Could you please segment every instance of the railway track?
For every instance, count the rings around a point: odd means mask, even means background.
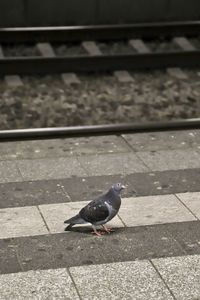
[[[76,126],[60,127],[42,128],[22,129],[4,130],[0,130],[0,142],[9,141],[26,140],[49,139],[76,137],[96,136],[103,135],[116,135],[128,133],[149,132],[158,131],[177,130],[200,129],[200,118],[195,119],[177,120],[154,122],[132,123],[113,124],[101,125]]]
[[[0,75],[7,75],[16,74],[20,75],[27,74],[31,75],[51,73],[60,73],[67,74],[71,72],[100,72],[122,70],[134,70],[177,67],[200,67],[200,42],[196,44],[192,43],[195,38],[198,42],[198,37],[200,30],[200,22],[176,22],[170,23],[143,24],[102,26],[64,27],[30,28],[0,28]],[[57,55],[54,45],[68,45],[68,42],[71,46],[74,43],[84,51],[80,54],[68,54]],[[16,57],[6,53],[6,48],[17,47],[22,46],[23,49],[31,45],[32,49],[37,49],[37,55],[33,54],[18,54]],[[123,42],[123,46],[127,47],[128,51],[117,53],[112,52],[112,45],[110,52],[102,51],[101,47],[102,41],[108,49],[111,41],[119,42]],[[170,46],[162,48],[163,43]],[[155,40],[157,45],[152,46]]]

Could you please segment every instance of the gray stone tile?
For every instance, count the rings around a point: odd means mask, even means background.
[[[180,238],[177,243],[167,229],[166,231],[166,225],[156,225],[152,226],[146,226],[127,228],[115,228],[115,231],[110,234],[106,234],[101,237],[97,237],[91,234],[91,228],[75,227],[69,232],[15,238],[3,240],[3,245],[0,241],[0,252],[4,255],[0,265],[5,273],[12,273],[17,271],[16,261],[12,252],[12,260],[10,250],[11,249],[15,250],[18,259],[23,271],[39,269],[47,269],[87,265],[103,263],[119,262],[164,257],[185,255],[186,253],[179,244],[182,238],[181,229],[177,226],[177,236],[180,231]],[[194,222],[188,222],[193,224],[187,228],[194,232]],[[193,251],[198,250],[195,247]],[[10,260],[10,264],[6,263]]]
[[[72,158],[68,157],[67,158],[45,159],[23,160],[16,161],[24,179],[25,180],[34,180],[53,179],[66,178],[74,176],[85,176],[86,174],[85,172],[76,158]]]
[[[44,180],[42,181],[32,181],[12,183],[4,183],[0,184],[0,191],[1,189],[0,198],[0,208],[16,207],[29,206],[48,203],[63,202],[69,201],[69,197],[66,192],[62,189],[61,185],[58,180]]]
[[[108,176],[95,176],[80,178],[82,177],[60,180],[61,185],[64,189],[66,193],[70,196],[71,200],[69,201],[86,201],[91,200],[103,193],[107,191],[111,186],[113,183],[118,182],[123,182],[123,177],[118,175],[112,175]]]
[[[0,229],[1,227],[0,234],[0,239],[21,236],[26,236],[44,234],[48,233],[47,229],[37,208],[38,207],[29,206],[31,207],[25,207],[5,208],[0,210]]]
[[[0,275],[0,299],[4,300],[13,299],[18,299],[22,300],[29,299],[73,299],[79,299],[76,290],[70,277],[66,269],[61,269],[53,270],[43,270],[31,271],[14,274],[10,274]]]
[[[13,161],[0,161],[0,183],[11,182],[18,182],[23,180],[23,179],[17,167],[17,164]]]
[[[198,219],[200,219],[200,192],[190,192],[186,193],[181,193],[177,194],[177,197],[191,210]]]
[[[102,136],[79,138],[52,139],[46,140],[21,141],[13,142],[6,142],[0,144],[0,160],[19,159],[32,159],[52,157],[63,157],[75,155],[89,154],[104,153],[110,153],[127,152],[131,150],[127,145],[125,141],[120,137],[112,135],[114,136]]]
[[[171,258],[154,259],[153,262],[158,269],[158,270],[177,300],[190,300],[200,299],[200,255],[195,255],[193,256],[186,256]]]
[[[119,213],[119,215],[123,222],[128,226],[136,226],[156,224],[161,224],[165,223],[176,222],[191,221],[196,220],[194,216],[190,213],[190,211],[186,209],[174,195],[159,195],[155,196],[140,197],[130,198],[123,198],[122,203]]]
[[[198,168],[200,167],[200,153],[192,149],[187,149],[185,150],[164,150],[148,152],[137,152],[137,154],[148,167],[153,171],[175,170],[183,169]]]
[[[174,131],[156,132],[146,133],[128,134],[122,135],[125,139],[131,146],[135,151],[148,151],[169,150],[181,149],[194,148],[198,148],[200,145],[200,131],[198,130],[186,130],[182,131],[180,130],[178,131]]]
[[[85,170],[87,170],[88,174],[88,175],[92,176],[101,175],[106,175],[127,174],[139,172],[146,172],[149,170],[148,169],[137,156],[133,153],[128,153],[124,154],[120,153],[122,154],[114,154],[86,156],[84,158],[83,156],[78,158]]]
[[[195,221],[191,222],[186,222],[167,224],[163,225],[164,228],[172,237],[181,247],[185,253],[186,254],[200,254],[200,222],[198,221]]]
[[[0,274],[13,273],[17,272],[22,271],[21,267],[18,261],[17,255],[15,250],[16,246],[11,243],[11,239],[7,239],[3,240],[1,238],[0,243]]]
[[[76,178],[64,179],[60,181],[65,190],[69,195],[71,199],[70,201],[80,201],[91,200],[107,190],[114,182],[121,182],[126,185],[126,189],[124,190],[122,195],[123,197],[144,196],[154,195],[171,194],[190,191],[199,191],[200,181],[200,169],[187,169],[185,170],[174,170],[158,172],[139,173],[135,173],[126,175],[113,175],[93,176],[81,178]]]
[[[143,300],[148,299],[173,299],[162,280],[160,278],[151,264],[147,261],[142,261],[138,262],[129,262],[117,263],[89,266],[69,268],[81,297],[88,300],[99,299],[132,299],[136,300],[141,299]]]
[[[67,219],[72,217],[78,213],[82,207],[86,205],[89,202],[83,201],[79,202],[72,202],[56,204],[42,205],[39,206],[41,212],[49,228],[51,233],[56,233],[63,232],[65,227],[68,226],[63,222]],[[118,216],[114,217],[111,221],[106,224],[111,227],[122,227],[124,226]],[[84,224],[82,225],[78,225],[80,228],[80,226],[84,226],[84,227],[88,225],[92,232],[91,224]]]

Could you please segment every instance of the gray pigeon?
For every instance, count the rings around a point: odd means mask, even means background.
[[[103,227],[105,231],[109,233],[112,230],[107,228],[104,224],[111,220],[118,212],[121,204],[120,192],[126,187],[121,184],[122,183],[117,183],[113,185],[112,186],[108,192],[100,196],[92,201],[84,207],[82,208],[78,214],[64,222],[65,223],[70,224],[65,228],[65,232],[66,231],[76,224],[92,223],[91,224],[92,226],[95,234],[100,237],[102,233],[97,231],[95,227],[96,226],[100,225]]]

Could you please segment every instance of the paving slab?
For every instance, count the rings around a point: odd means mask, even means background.
[[[24,182],[8,183],[4,183],[0,184],[0,191],[1,189],[0,198],[0,208],[31,206],[46,203],[64,202],[69,201],[69,197],[66,191],[64,191],[61,185],[58,180],[44,180],[42,181],[30,181]]]
[[[200,254],[200,222],[198,221],[195,221],[191,222],[186,222],[167,224],[163,225],[164,228],[181,247],[185,253],[190,255],[193,254]]]
[[[200,181],[200,169],[188,169],[186,170],[173,170],[158,172],[135,173],[126,175],[111,175],[93,176],[78,178],[62,179],[64,180],[60,181],[65,190],[69,195],[71,199],[70,201],[80,201],[91,200],[107,190],[113,183],[118,182],[122,182],[127,188],[123,190],[122,197],[145,196],[153,195],[172,194],[182,192],[195,191],[199,191]]]
[[[134,151],[148,151],[169,150],[193,148],[194,148],[198,149],[200,145],[200,131],[198,130],[183,130],[185,131],[177,130],[179,131],[156,132],[145,133],[127,134],[122,135],[124,139],[128,142]]]
[[[15,299],[25,300],[26,299],[70,299],[68,300],[80,299],[77,293],[74,285],[66,269],[62,269],[52,270],[40,270],[34,271],[22,272],[15,274],[10,274],[0,275],[0,299],[4,300]]]
[[[65,158],[45,159],[23,160],[19,160],[17,161],[17,165],[25,181],[26,180],[34,180],[53,179],[66,178],[74,176],[84,176],[87,174],[86,173],[76,158],[67,157]]]
[[[84,201],[80,201],[82,202],[72,202],[56,204],[42,205],[38,206],[49,228],[51,233],[54,233],[63,232],[65,227],[68,225],[63,223],[65,220],[72,217],[78,213],[83,206],[89,203],[90,202]],[[111,221],[107,223],[108,226],[113,227],[122,227],[124,226],[118,216],[114,217]],[[84,227],[88,225],[92,232],[92,226],[88,223],[86,224],[80,224],[77,226],[84,226]],[[59,223],[58,221],[58,217],[60,221]]]
[[[16,182],[23,181],[22,175],[21,175],[16,163],[17,162],[11,161],[0,161],[0,183],[11,182]]]
[[[110,136],[99,136],[95,137],[75,138],[58,139],[42,140],[25,141],[11,142],[7,142],[1,143],[0,152],[0,160],[23,159],[32,159],[54,157],[63,157],[75,155],[91,154],[104,153],[111,153],[126,152],[130,151],[130,149],[122,138],[117,136],[112,135]]]
[[[125,177],[122,175],[112,175],[108,176],[96,176],[77,178],[68,179],[64,179],[61,181],[61,185],[69,196],[70,196],[71,201],[87,201],[92,200],[97,197],[104,193],[111,187],[113,183],[121,182],[124,183]],[[126,194],[126,189],[124,192],[123,190],[123,195]]]
[[[180,193],[175,195],[187,206],[198,219],[200,219],[200,192],[192,192],[194,193],[189,192],[187,193]]]
[[[21,267],[23,271],[34,269],[44,269],[76,266],[116,262],[130,261],[163,257],[178,256],[188,254],[181,245],[185,239],[184,234],[176,224],[172,224],[174,231],[180,232],[180,238],[177,242],[171,232],[167,230],[166,225],[141,226],[129,228],[115,228],[115,231],[110,234],[106,234],[101,237],[97,237],[91,234],[91,228],[75,227],[69,232],[23,237],[2,240],[4,243],[0,245],[4,258],[1,264],[4,273],[8,273],[17,272],[15,264],[10,264],[9,269],[6,263],[10,258],[10,248],[15,251]],[[187,228],[194,232],[196,228],[194,222],[186,222],[191,223]],[[193,233],[190,243],[193,243],[197,237]],[[192,253],[199,253],[196,247]]]
[[[3,239],[0,240],[0,274],[4,274],[9,273],[18,272],[22,271],[21,267],[18,261],[17,254],[15,250],[15,245],[13,245],[10,243],[10,239],[1,240]]]
[[[126,189],[123,190],[122,197],[144,196],[157,195],[192,192],[199,191],[200,181],[200,169],[188,169],[186,170],[173,170],[158,172],[137,173],[125,175],[105,175],[99,176],[77,177],[58,179],[43,180],[9,183],[0,183],[0,188],[1,192],[0,197],[0,208],[12,207],[16,207],[55,203],[60,203],[74,201],[88,201],[93,199],[108,190],[113,183],[117,182],[121,182],[126,185]]]
[[[89,176],[106,175],[127,174],[139,172],[145,172],[149,171],[149,170],[141,160],[133,153],[117,153],[119,154],[99,155],[94,155],[78,157],[78,159],[81,164],[87,172]]]
[[[120,217],[126,226],[135,226],[146,225],[175,222],[190,221],[197,220],[186,207],[180,203],[180,201],[173,195],[158,195],[156,196],[141,197],[131,198],[124,198],[119,212]]]
[[[0,235],[0,239],[15,237],[20,236],[26,236],[44,234],[48,233],[47,229],[37,208],[38,207],[31,206],[29,207],[25,207],[5,208],[0,210],[0,229],[1,227]]]
[[[106,264],[91,266],[78,267],[70,268],[70,272],[79,291],[81,298],[89,300],[98,299],[136,299],[174,299],[171,295],[163,282],[152,266],[148,261],[142,261],[140,262],[129,262]]]
[[[195,256],[175,257],[158,259],[154,259],[153,262],[157,268],[162,277],[174,295],[177,300],[194,300],[200,299],[200,255],[193,255]]]
[[[165,150],[155,151],[141,152],[137,152],[138,157],[153,171],[175,170],[184,169],[199,168],[200,166],[200,153],[192,149],[186,149],[184,150]]]

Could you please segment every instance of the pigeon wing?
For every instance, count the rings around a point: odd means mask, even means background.
[[[94,223],[105,220],[109,215],[109,211],[107,206],[102,199],[99,198],[89,203],[89,204],[82,208],[80,212],[79,213],[80,216],[86,221],[93,224]]]

